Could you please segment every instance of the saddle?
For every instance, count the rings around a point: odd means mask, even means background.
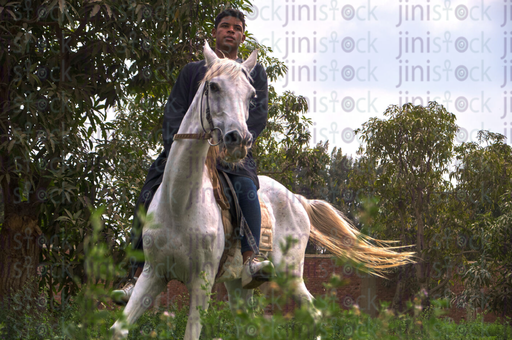
[[[238,274],[229,269],[233,266],[241,268],[241,250],[240,239],[244,229],[239,227],[242,223],[243,215],[239,207],[238,200],[230,180],[226,173],[219,171],[216,167],[216,147],[210,147],[207,159],[207,166],[215,197],[217,204],[221,207],[222,218],[225,236],[225,247],[219,265],[219,269],[216,278],[216,282],[227,280],[229,278],[236,278]],[[272,229],[272,222],[267,208],[264,202],[260,198],[259,202],[261,211],[261,229],[259,249],[260,252],[267,252],[272,251],[273,236]]]

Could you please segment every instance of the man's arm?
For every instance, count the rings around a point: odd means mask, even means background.
[[[173,141],[173,136],[177,133],[183,119],[189,107],[189,96],[192,77],[190,66],[186,65],[179,74],[176,82],[171,92],[164,110],[163,129],[162,135],[163,135],[164,146],[167,156]]]
[[[266,72],[261,64],[256,64],[251,76],[253,79],[253,87],[255,88],[257,97],[251,101],[249,109],[249,117],[247,123],[249,130],[253,136],[253,141],[259,136],[264,129],[266,125],[268,117],[268,82]]]

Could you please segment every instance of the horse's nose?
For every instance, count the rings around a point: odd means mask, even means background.
[[[241,134],[236,130],[232,130],[232,131],[227,132],[224,137],[224,142],[227,146],[231,145],[235,146],[236,145],[250,145],[250,144],[252,140],[252,137],[249,133],[247,138],[242,138]]]
[[[227,145],[237,145],[241,144],[241,142],[242,138],[240,134],[237,130],[233,130],[228,132],[227,132],[224,137],[224,143]]]

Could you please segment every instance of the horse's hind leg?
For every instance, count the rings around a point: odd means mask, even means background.
[[[138,278],[128,303],[123,312],[123,314],[126,318],[125,323],[119,320],[115,322],[111,329],[113,332],[113,339],[120,339],[127,338],[128,334],[127,326],[136,322],[146,309],[150,307],[157,296],[166,286],[166,280],[154,273],[150,273],[149,275],[145,275],[146,270],[146,266],[143,274]]]
[[[315,321],[315,322],[319,322],[321,318],[321,312],[313,305],[314,298],[309,291],[308,291],[302,278],[297,279],[297,284],[293,292],[293,296],[296,302],[300,305],[305,305],[308,309],[310,311],[311,315]]]

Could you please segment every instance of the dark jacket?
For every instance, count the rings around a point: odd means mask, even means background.
[[[196,94],[200,82],[204,77],[207,69],[204,60],[187,64],[180,73],[168,99],[165,109],[163,127],[164,150],[160,156],[166,158],[168,154],[173,141],[173,136],[177,133],[182,121]],[[251,84],[255,88],[257,97],[251,101],[249,111],[249,117],[247,122],[248,128],[253,136],[253,141],[257,138],[266,126],[268,113],[268,84],[265,70],[258,62],[251,73],[252,80]],[[251,151],[249,151],[247,158],[244,162],[244,166],[233,169],[224,167],[219,164],[217,168],[231,174],[240,175],[250,177],[259,189],[259,183],[257,178],[256,167]],[[236,61],[240,62],[243,60],[239,59]]]

